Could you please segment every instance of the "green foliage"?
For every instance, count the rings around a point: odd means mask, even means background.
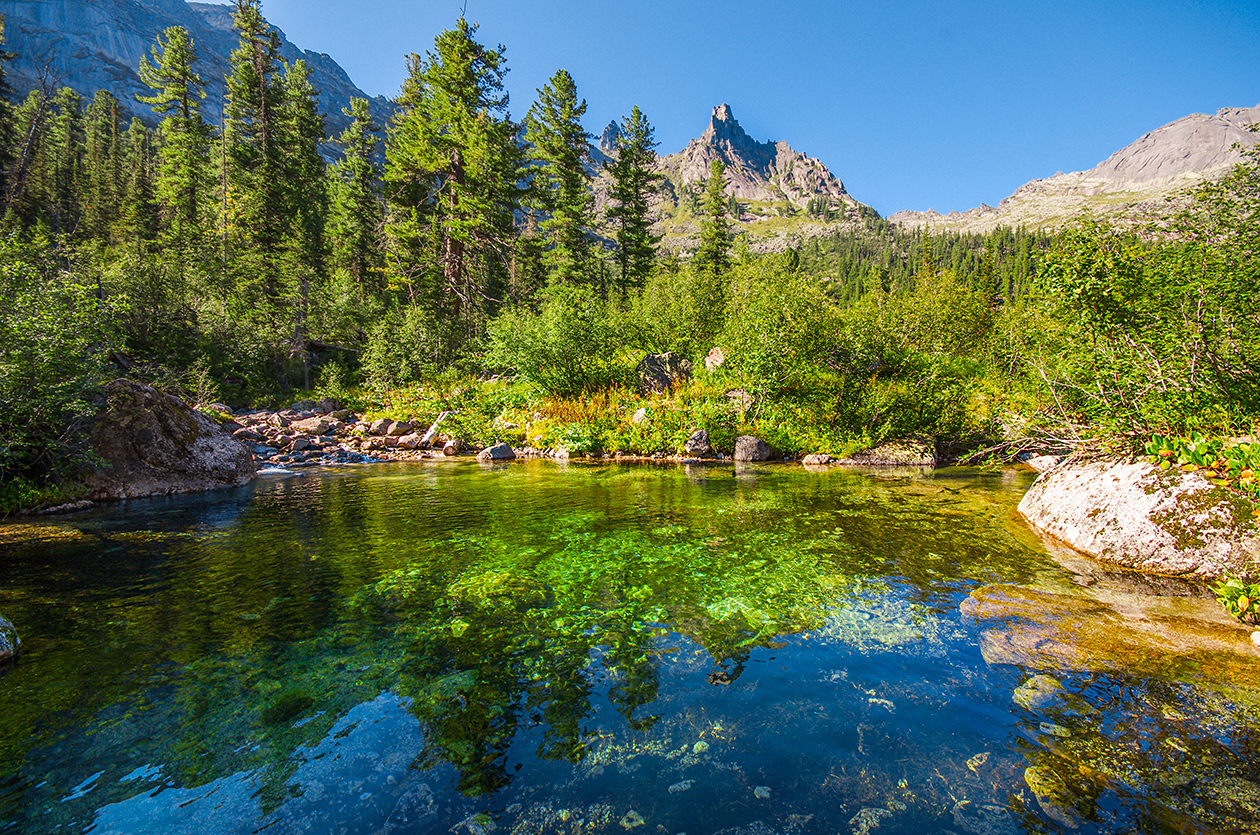
[[[1256,625],[1260,624],[1260,583],[1249,583],[1237,578],[1230,578],[1213,588],[1218,600],[1227,611],[1241,622]]]
[[[84,427],[107,373],[106,364],[112,317],[122,306],[121,298],[102,305],[95,287],[74,270],[64,267],[67,252],[46,243],[24,244],[11,234],[0,237],[0,316],[0,408],[5,418],[0,423],[0,481],[21,476],[37,481],[50,477],[67,476],[89,459]]]
[[[1144,452],[1148,460],[1164,471],[1175,467],[1187,472],[1199,472],[1213,484],[1238,490],[1256,498],[1260,498],[1260,486],[1256,475],[1260,468],[1260,442],[1232,443],[1220,438],[1208,438],[1196,433],[1186,437],[1153,436],[1145,445]]]
[[[722,275],[730,266],[732,237],[728,209],[728,201],[724,191],[726,186],[725,165],[720,159],[714,159],[711,164],[709,177],[706,183],[700,237],[700,245],[693,259],[696,269]]]
[[[692,264],[662,264],[653,270],[641,291],[632,297],[628,319],[627,335],[635,347],[652,353],[675,352],[699,360],[712,348],[725,320],[727,304],[727,287],[718,275]]]
[[[589,287],[554,285],[543,292],[542,306],[537,313],[524,308],[506,310],[490,324],[485,361],[488,366],[512,369],[547,392],[557,394],[574,394],[615,383],[624,377],[627,369],[617,311]]]
[[[440,324],[425,310],[414,307],[404,307],[386,313],[372,326],[362,358],[362,368],[369,382],[377,387],[403,384],[433,377],[442,368],[443,360],[447,353],[446,336]]]

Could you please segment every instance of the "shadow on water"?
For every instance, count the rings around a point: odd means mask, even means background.
[[[621,832],[754,834],[847,832],[1194,831],[1252,826],[1260,800],[1253,713],[1245,698],[1178,673],[985,661],[980,637],[995,630],[962,618],[959,605],[988,588],[1070,587],[1080,577],[1053,560],[1011,513],[1031,478],[1015,472],[806,473],[783,467],[677,469],[528,462],[487,469],[464,462],[269,476],[241,491],[128,504],[63,521],[0,528],[0,610],[21,625],[27,655],[0,682],[0,831],[195,832]]]

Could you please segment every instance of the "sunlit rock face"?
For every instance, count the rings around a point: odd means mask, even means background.
[[[116,95],[125,110],[155,124],[158,119],[136,96],[152,94],[136,72],[140,59],[149,53],[159,33],[172,26],[182,26],[190,32],[199,55],[199,73],[206,83],[207,95],[203,105],[207,120],[217,125],[222,111],[223,81],[228,72],[230,54],[238,44],[231,16],[232,6],[204,3],[187,3],[177,0],[0,0],[0,14],[5,18],[5,48],[17,56],[7,68],[8,79],[20,96],[44,84],[72,88],[88,99],[101,89]],[[281,58],[288,63],[304,59],[312,72],[311,82],[320,93],[320,109],[327,117],[330,134],[338,133],[349,121],[340,111],[349,105],[351,96],[370,98],[353,84],[342,68],[329,55],[305,51],[290,43],[281,31]],[[371,99],[373,112],[378,122],[388,118],[391,110],[386,98]]]
[[[1162,471],[1146,462],[1092,462],[1077,464],[1066,463],[1040,477],[1019,504],[1019,512],[1036,530],[1104,562],[1158,574],[1215,578],[1248,574],[1253,571],[1260,551],[1260,533],[1249,502],[1195,474],[1178,470]]]

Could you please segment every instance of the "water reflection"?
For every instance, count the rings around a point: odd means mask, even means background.
[[[0,610],[24,625],[28,657],[0,683],[0,825],[31,832],[95,824],[94,832],[281,831],[623,832],[769,833],[1097,831],[1163,831],[1246,822],[1256,756],[1249,708],[1189,684],[1171,684],[1160,669],[1051,673],[1060,689],[1035,709],[1011,700],[1031,672],[983,661],[979,631],[958,614],[969,594],[991,584],[1073,586],[1072,576],[1010,520],[1024,475],[806,473],[781,467],[660,469],[518,462],[510,466],[386,466],[267,479],[232,495],[141,503],[0,538]]]

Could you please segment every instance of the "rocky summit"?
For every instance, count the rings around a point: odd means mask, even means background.
[[[1242,158],[1237,146],[1248,147],[1260,144],[1260,134],[1247,129],[1250,124],[1260,123],[1260,105],[1249,108],[1223,108],[1214,115],[1192,114],[1150,132],[1087,171],[1063,174],[1032,181],[994,207],[985,205],[964,212],[906,211],[895,213],[888,219],[903,226],[915,228],[926,225],[935,230],[986,232],[1000,226],[1058,228],[1089,212],[1119,220],[1146,218],[1167,209],[1167,200],[1202,180],[1220,177]]]
[[[229,6],[210,3],[187,3],[182,0],[0,0],[0,14],[5,18],[5,48],[16,56],[6,69],[9,81],[21,96],[45,83],[72,88],[88,99],[101,89],[114,94],[128,111],[154,124],[158,121],[147,105],[138,103],[135,96],[152,94],[137,73],[140,58],[149,54],[158,34],[175,25],[189,30],[199,54],[199,71],[208,88],[203,111],[212,124],[220,120],[224,76],[228,73],[229,58],[238,41]],[[349,123],[341,113],[353,97],[369,98],[377,122],[387,119],[392,111],[389,102],[381,97],[372,98],[355,86],[342,68],[328,55],[298,49],[280,31],[281,54],[283,61],[305,60],[312,72],[311,84],[320,92],[320,107],[332,136]]]
[[[707,181],[712,161],[721,160],[726,167],[727,193],[740,200],[771,202],[786,201],[799,208],[818,198],[827,199],[834,207],[859,205],[847,192],[842,182],[820,161],[793,149],[785,142],[756,141],[740,126],[728,104],[722,104],[714,109],[709,125],[699,138],[692,140],[684,150],[661,159],[661,169],[675,185],[700,184]]]

